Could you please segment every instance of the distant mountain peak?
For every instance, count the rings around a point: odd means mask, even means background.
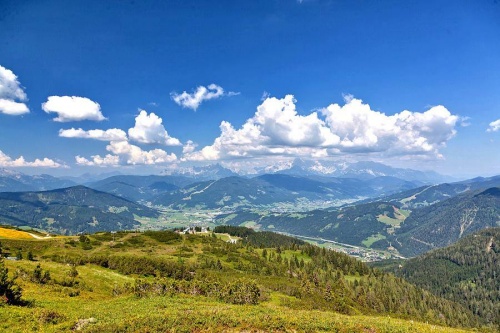
[[[0,168],[0,176],[5,177],[14,177],[18,178],[23,175],[23,174],[15,170],[3,168]]]
[[[238,174],[223,166],[219,163],[215,163],[217,164],[213,164],[202,166],[197,166],[183,167],[179,168],[172,172],[163,172],[167,175],[188,177],[200,180],[214,179],[214,180],[227,177],[234,176],[238,176]]]
[[[0,169],[0,192],[36,191],[40,191],[72,186],[76,184],[69,180],[61,179],[45,174],[34,175],[32,176],[10,169]]]

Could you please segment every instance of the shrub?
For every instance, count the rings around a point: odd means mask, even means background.
[[[166,230],[162,231],[147,231],[143,234],[159,242],[165,243],[169,243],[181,240],[182,238],[180,235],[172,231]]]
[[[19,305],[23,303],[21,299],[22,295],[22,289],[14,281],[14,279],[9,278],[8,273],[8,269],[4,265],[3,259],[0,256],[0,303],[13,304]]]

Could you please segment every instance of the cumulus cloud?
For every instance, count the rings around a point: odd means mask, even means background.
[[[12,71],[0,65],[0,113],[11,115],[21,115],[27,113],[29,113],[29,109],[25,103],[22,102],[27,101],[27,97],[16,76]]]
[[[131,144],[127,141],[111,141],[105,149],[111,153],[104,156],[96,155],[91,156],[91,160],[81,156],[76,156],[75,159],[77,164],[87,166],[107,166],[130,165],[150,165],[171,163],[177,160],[177,156],[173,153],[169,154],[165,151],[161,149],[143,150],[139,147]]]
[[[495,132],[500,130],[500,119],[499,119],[495,121],[494,121],[489,124],[489,128],[486,130],[489,132]]]
[[[338,148],[344,152],[384,152],[388,154],[408,154],[412,155],[425,154],[440,157],[439,149],[445,146],[446,142],[456,134],[455,127],[460,118],[452,114],[443,106],[435,106],[422,113],[404,110],[400,113],[390,116],[380,112],[372,110],[369,105],[364,103],[359,99],[348,97],[344,106],[333,104],[322,110],[325,119],[331,131],[339,136],[341,140]]]
[[[145,110],[140,110],[139,115],[135,119],[135,126],[127,131],[130,139],[139,143],[152,144],[156,143],[171,146],[177,146],[181,145],[180,141],[176,138],[170,137],[162,123],[162,119],[153,113],[148,114]]]
[[[10,115],[23,115],[21,114],[29,113],[29,110],[26,104],[9,100],[5,99],[0,99],[0,113],[2,113]]]
[[[192,153],[196,149],[198,145],[191,140],[188,140],[184,146],[183,147],[183,154]]]
[[[313,111],[307,115],[299,115],[296,109],[295,100],[291,94],[281,99],[267,97],[258,108],[254,116],[246,121],[240,129],[235,129],[228,121],[222,121],[220,126],[221,134],[212,144],[197,151],[184,152],[183,160],[193,161],[216,160],[225,160],[264,156],[300,156],[318,158],[352,153],[365,154],[422,156],[437,158],[442,157],[439,151],[456,133],[455,127],[460,117],[450,113],[444,106],[435,106],[422,113],[406,111],[390,116],[371,109],[369,105],[350,95],[345,95],[345,105],[333,104],[321,110],[319,114]]]
[[[18,159],[13,159],[9,156],[4,153],[0,150],[0,167],[35,167],[54,168],[65,167],[65,165],[58,163],[53,160],[48,158],[38,159],[38,158],[31,162],[26,161],[22,155]]]
[[[228,96],[232,96],[239,95],[239,92],[231,92],[225,93],[223,88],[215,84],[211,84],[207,87],[203,86],[198,86],[195,91],[191,94],[185,91],[180,94],[173,92],[171,93],[171,97],[175,103],[183,107],[192,109],[196,111],[202,102],[213,99],[219,98],[225,95]]]
[[[89,160],[85,158],[80,156],[76,156],[75,159],[77,164],[87,166],[99,166],[103,167],[108,166],[119,166],[120,164],[120,160],[119,156],[108,154],[106,156],[102,157],[99,155],[95,155],[91,156],[92,160]]]
[[[148,165],[157,164],[169,163],[177,160],[177,156],[173,153],[169,154],[165,151],[161,149],[155,149],[147,151],[143,150],[139,147],[135,145],[133,145],[126,141],[113,141],[105,148],[110,152],[123,158],[126,163],[134,165],[140,164],[144,164]]]
[[[52,120],[59,122],[81,121],[86,120],[101,121],[106,119],[102,113],[99,104],[85,97],[71,96],[49,96],[47,102],[42,104],[42,109],[47,113],[55,112],[58,116]]]
[[[162,124],[162,119],[157,116],[153,113],[149,114],[142,109],[140,113],[135,119],[135,126],[129,129],[128,134],[124,131],[120,129],[114,128],[106,130],[95,129],[91,130],[84,130],[80,128],[62,129],[58,132],[60,137],[73,138],[80,138],[91,139],[110,142],[106,147],[107,151],[111,153],[104,156],[98,155],[93,155],[90,159],[79,155],[75,157],[76,163],[80,165],[89,166],[114,166],[131,164],[136,165],[144,164],[146,165],[170,163],[177,160],[177,156],[172,153],[170,154],[161,149],[143,150],[139,146],[133,145],[128,141],[131,140],[146,144],[160,144],[174,146],[182,145],[178,139],[170,137]],[[188,142],[187,146],[194,144]]]
[[[60,137],[71,138],[78,138],[93,139],[103,141],[120,141],[127,140],[127,136],[125,131],[116,128],[105,130],[95,129],[86,131],[80,128],[76,129],[72,128],[70,129],[62,129],[58,132]]]

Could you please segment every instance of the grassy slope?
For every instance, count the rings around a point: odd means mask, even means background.
[[[87,325],[84,331],[93,332],[146,332],[165,331],[180,332],[203,331],[235,331],[248,330],[279,331],[311,331],[362,332],[466,332],[461,330],[453,329],[387,317],[348,316],[326,311],[308,311],[291,309],[281,305],[286,301],[286,297],[275,293],[266,301],[256,306],[231,305],[206,297],[185,296],[138,298],[131,295],[123,295],[113,296],[112,290],[115,285],[120,286],[127,282],[133,282],[131,278],[94,265],[78,266],[79,275],[78,279],[84,281],[87,288],[92,287],[92,291],[83,289],[78,297],[68,297],[67,292],[71,289],[54,285],[41,285],[21,280],[25,298],[34,301],[34,307],[13,307],[3,308],[0,312],[0,331],[18,332],[31,331],[53,332],[68,331],[73,328],[78,319],[95,318],[97,323]],[[42,267],[51,271],[53,278],[63,278],[70,268],[65,265],[42,261]],[[33,269],[37,263],[24,261],[6,263],[12,272],[17,267],[23,267],[28,270]]]
[[[85,326],[84,331],[93,332],[150,332],[165,331],[180,332],[197,331],[201,332],[236,331],[294,331],[377,332],[463,332],[459,330],[383,316],[342,315],[331,311],[305,310],[296,298],[274,291],[269,291],[267,297],[257,305],[232,305],[209,297],[178,294],[174,296],[155,296],[139,298],[124,290],[125,284],[134,284],[134,277],[123,275],[111,270],[94,265],[77,266],[79,286],[65,286],[53,283],[43,285],[31,282],[29,277],[22,277],[22,271],[32,272],[38,263],[51,273],[52,281],[67,279],[71,266],[47,260],[54,254],[62,254],[68,258],[95,254],[121,253],[126,249],[112,245],[127,244],[126,255],[135,255],[170,258],[178,258],[177,245],[161,244],[147,237],[119,233],[114,236],[107,234],[93,240],[93,249],[84,251],[79,243],[74,247],[67,242],[71,237],[46,240],[2,240],[3,247],[31,249],[40,260],[39,262],[21,261],[4,261],[11,273],[21,272],[18,282],[24,290],[23,298],[34,302],[32,307],[11,306],[0,308],[0,331],[19,332],[31,331],[56,332],[72,330],[79,319],[96,318],[96,323]],[[184,260],[194,262],[203,249],[203,244],[185,239],[183,243],[191,248]],[[284,257],[291,257],[293,251],[287,250],[282,253]],[[140,237],[144,243],[134,243],[134,237]],[[262,283],[269,278],[260,277]],[[80,294],[71,298],[76,291]],[[109,237],[116,237],[115,242]]]

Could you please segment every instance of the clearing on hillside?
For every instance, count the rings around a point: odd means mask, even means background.
[[[0,227],[0,238],[20,239],[33,239],[36,237],[34,237],[27,232],[9,228],[6,228]]]

